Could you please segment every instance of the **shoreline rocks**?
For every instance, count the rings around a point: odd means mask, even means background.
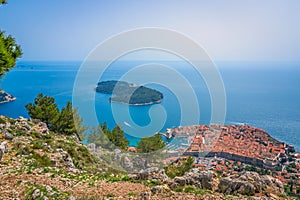
[[[8,93],[3,90],[0,89],[0,104],[5,103],[6,103],[16,100],[16,97],[15,97]]]

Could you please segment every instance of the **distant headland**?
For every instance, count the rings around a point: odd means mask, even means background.
[[[139,106],[148,105],[159,103],[161,102],[163,98],[163,94],[160,92],[156,90],[143,86],[141,86],[123,81],[109,80],[111,81],[103,81],[98,83],[96,88],[96,92],[107,94],[112,94],[113,96],[109,98],[110,103],[111,102],[118,102],[127,104],[135,106]]]
[[[15,97],[0,89],[0,104],[10,102],[16,100],[16,97]]]

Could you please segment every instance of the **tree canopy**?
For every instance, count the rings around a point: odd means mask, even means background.
[[[42,94],[38,94],[38,97],[35,97],[33,105],[32,103],[28,104],[25,106],[28,111],[28,113],[31,118],[38,119],[47,124],[50,130],[56,130],[58,125],[59,113],[60,115],[59,110],[54,98],[49,96],[45,96]]]
[[[34,100],[34,103],[30,103],[25,106],[28,111],[28,113],[31,118],[38,119],[42,121],[47,124],[50,130],[58,133],[67,134],[76,134],[79,139],[84,140],[85,138],[85,132],[87,129],[87,127],[82,125],[82,119],[79,115],[77,109],[73,108],[71,103],[67,102],[66,106],[59,110],[54,98],[49,96],[44,96],[43,94],[39,94]]]
[[[4,75],[7,72],[12,68],[15,66],[17,58],[21,57],[22,53],[22,51],[19,45],[17,45],[14,38],[10,35],[6,35],[5,32],[0,30],[0,76]],[[5,4],[8,2],[5,0],[0,0],[0,6],[1,4]]]
[[[93,143],[97,146],[100,146],[106,148],[113,148],[113,144],[121,149],[126,150],[129,143],[124,134],[124,132],[118,124],[112,131],[108,129],[106,123],[103,123],[96,128],[92,128],[90,132],[88,137],[88,141],[89,143]]]
[[[6,36],[4,32],[0,30],[0,76],[3,75],[7,72],[12,68],[14,67],[16,63],[16,59],[20,57],[22,54],[22,52],[20,46],[16,44],[15,39],[11,36],[10,35]]]
[[[161,149],[165,147],[165,145],[166,145],[162,139],[161,135],[157,134],[156,135],[149,137],[145,137],[140,139],[142,140],[138,143],[137,150],[138,152],[143,153],[148,153],[156,151]]]
[[[188,158],[181,160],[179,160],[175,163],[170,164],[169,166],[165,167],[166,174],[171,178],[173,178],[177,176],[183,176],[184,174],[192,169],[194,162],[194,158],[192,157],[188,157]]]

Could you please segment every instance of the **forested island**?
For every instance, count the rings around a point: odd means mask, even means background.
[[[99,82],[96,88],[96,92],[107,94],[112,94],[113,96],[109,98],[110,103],[111,102],[119,102],[137,106],[142,105],[149,105],[161,102],[163,98],[163,94],[162,93],[158,91],[144,86],[140,86],[135,84],[126,82],[124,81],[119,81],[111,80],[109,81],[105,81]]]

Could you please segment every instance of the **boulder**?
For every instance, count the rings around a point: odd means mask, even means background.
[[[27,127],[28,129],[29,130],[37,132],[41,134],[49,134],[49,130],[46,123],[42,122],[38,122],[35,126],[31,127]]]
[[[160,185],[156,186],[152,188],[151,187],[151,192],[154,196],[154,194],[162,193],[166,191],[166,188],[164,187],[165,186]]]
[[[186,185],[187,182],[185,177],[175,177],[173,180],[174,184],[175,182],[177,186],[181,186],[181,187]]]
[[[67,152],[62,149],[57,149],[56,151],[60,154],[61,158],[64,162],[64,166],[70,169],[76,169],[76,168],[71,157],[68,153],[69,152]]]
[[[212,190],[214,186],[214,182],[213,177],[214,179],[214,173],[210,171],[201,171],[200,169],[196,168],[194,169],[190,169],[192,170],[184,175],[184,176],[187,185],[192,185],[198,188]]]
[[[38,126],[39,128],[39,132],[43,134],[49,134],[49,130],[46,123],[43,122],[39,122]]]
[[[47,143],[44,143],[41,145],[50,151],[52,151],[54,150],[50,147],[52,146]]]
[[[0,124],[0,128],[1,130],[5,128],[5,124]]]
[[[133,164],[127,156],[123,156],[121,160],[121,166],[127,171],[132,171],[133,169]]]
[[[146,163],[144,158],[143,160],[143,158],[139,156],[135,156],[132,160],[132,163],[134,167],[134,170],[138,170],[145,169]]]
[[[16,120],[15,125],[18,130],[24,131],[28,131],[31,130],[31,127],[28,123],[28,119],[27,119],[23,117],[20,117]]]
[[[32,194],[32,198],[33,200],[37,199],[42,196],[42,194],[40,190],[38,189],[34,190],[34,192]]]
[[[93,143],[89,143],[87,146],[87,148],[91,151],[95,151],[96,149],[96,145]]]
[[[4,138],[8,140],[11,140],[15,137],[10,133],[6,132],[4,136]]]
[[[189,185],[193,186],[197,188],[204,189],[213,190],[214,188],[214,179],[215,177],[213,172],[209,171],[201,171],[200,169],[196,168],[192,169],[187,173],[183,176],[181,177],[176,177],[168,182],[168,185],[173,189],[180,186],[181,187],[185,187],[183,186]]]
[[[250,172],[246,171],[248,172],[243,172],[239,174],[230,176],[222,179],[218,187],[218,191],[225,194],[232,194],[237,195],[235,194],[248,195],[253,195],[257,193],[268,192],[274,193],[277,194],[283,193],[284,189],[282,183],[276,179],[272,177],[267,175],[261,176],[258,173],[254,172]],[[267,191],[268,188],[270,188],[270,191]]]
[[[150,200],[150,193],[148,192],[143,192],[139,195],[138,200]]]
[[[140,170],[145,168],[145,161],[142,157],[138,156],[134,156],[127,153],[120,153],[122,154],[117,154],[119,155],[115,157],[121,157],[117,159],[119,159],[119,162],[122,168],[129,172],[136,173],[140,171]]]
[[[144,180],[156,180],[158,182],[163,183],[167,182],[169,178],[167,176],[165,173],[164,169],[162,169],[155,167],[150,167],[152,168],[142,169],[138,174],[138,178]]]
[[[119,164],[121,162],[122,156],[122,151],[120,149],[116,149],[113,151],[114,157],[114,161],[117,161]]]
[[[0,161],[1,161],[3,156],[6,151],[7,142],[5,141],[1,143],[0,146]]]
[[[45,188],[47,192],[52,192],[53,190],[51,186],[48,185],[47,184]]]
[[[278,193],[284,193],[284,187],[283,183],[279,180],[268,175],[261,176],[263,183],[264,181],[267,186],[270,192],[273,193],[277,194]]]

